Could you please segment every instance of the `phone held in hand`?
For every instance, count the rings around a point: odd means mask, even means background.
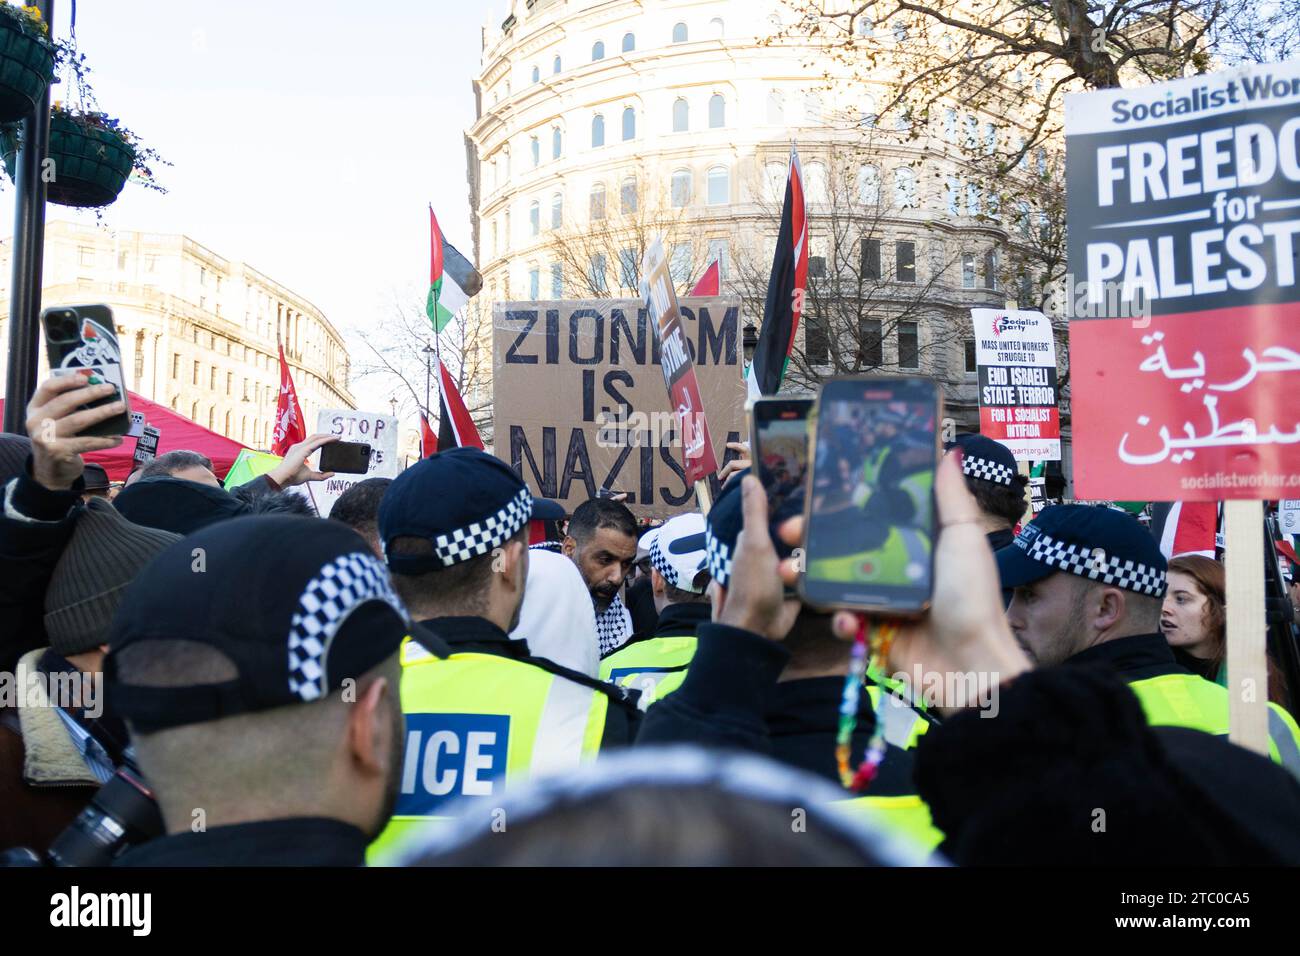
[[[936,383],[922,378],[855,377],[831,379],[823,385],[814,414],[812,462],[809,469],[805,505],[805,569],[799,583],[804,602],[821,609],[846,609],[896,617],[917,617],[930,606],[933,583],[933,554],[937,527],[933,485],[941,454],[937,431],[942,411],[942,396]]]
[[[368,443],[336,441],[321,447],[320,471],[344,474],[364,474],[368,472],[372,450]]]
[[[755,473],[763,485],[769,502],[769,515],[776,516],[793,497],[797,500],[805,485],[810,450],[809,417],[813,407],[812,399],[780,398],[761,398],[752,402],[750,431],[751,441],[750,451]]]
[[[77,410],[83,410],[121,401],[127,406],[122,413],[82,430],[79,434],[89,436],[117,436],[126,434],[130,428],[129,398],[125,389],[120,349],[111,310],[106,304],[62,306],[45,309],[42,314],[42,326],[46,342],[48,361],[52,376],[79,375],[86,379],[86,385],[113,384],[117,393],[88,403]]]

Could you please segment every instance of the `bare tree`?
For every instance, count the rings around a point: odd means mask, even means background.
[[[957,258],[931,224],[918,223],[906,231],[899,231],[900,211],[916,203],[915,192],[895,179],[888,193],[869,150],[840,145],[813,162],[803,158],[811,254],[801,327],[784,381],[796,391],[812,390],[829,376],[887,370],[925,368],[933,371],[942,364],[934,354],[951,345],[962,314],[955,305],[943,306],[939,286]],[[768,242],[743,243],[735,256],[731,283],[743,298],[745,315],[762,317],[772,265],[773,246]],[[783,202],[784,183],[758,181],[765,175],[758,171],[750,193],[759,199],[758,234],[773,237],[778,232]],[[912,324],[928,333],[907,344]],[[810,175],[817,164],[825,169],[825,175]],[[900,345],[887,350],[890,341]]]
[[[358,379],[376,380],[391,391],[401,416],[424,412],[436,432],[438,425],[438,400],[437,361],[446,365],[484,441],[490,443],[492,431],[492,406],[490,390],[492,351],[490,303],[483,296],[472,299],[439,335],[435,334],[423,307],[411,305],[407,297],[395,294],[390,319],[376,327],[357,330],[368,351],[355,359],[354,370]]]
[[[1027,151],[1060,135],[1065,92],[1122,86],[1127,81],[1158,81],[1210,70],[1220,38],[1215,29],[1225,8],[1224,0],[882,0],[784,0],[797,18],[768,42],[786,39],[814,40],[818,53],[828,53],[835,68],[848,69],[863,80],[884,74],[891,77],[888,100],[877,110],[881,118],[899,113],[928,122],[933,105],[954,99],[971,109],[1001,115],[1020,113],[1026,135],[1006,155],[1006,168],[1014,166]]]
[[[690,208],[693,197],[681,190],[694,187],[683,182],[665,188],[653,177],[647,175],[643,166],[623,179],[612,194],[602,183],[586,199],[586,208],[577,216],[572,211],[557,225],[554,218],[545,257],[559,270],[560,295],[554,295],[554,275],[544,277],[543,297],[583,299],[639,297],[640,268],[647,250],[657,238],[671,261],[672,273],[682,291],[690,286],[704,269],[706,252],[695,239]]]

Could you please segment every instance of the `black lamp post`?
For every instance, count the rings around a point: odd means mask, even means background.
[[[758,333],[757,329],[752,322],[747,322],[743,329],[742,336],[742,345],[745,364],[747,368],[751,364],[758,342]]]

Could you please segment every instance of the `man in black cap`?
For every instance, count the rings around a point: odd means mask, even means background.
[[[85,483],[81,496],[83,501],[88,501],[92,497],[106,500],[110,497],[111,483],[106,471],[103,466],[92,462],[85,462],[83,476]]]
[[[517,474],[502,461],[476,448],[462,447],[420,461],[395,478],[380,506],[377,525],[394,585],[419,623],[403,651],[401,699],[407,730],[401,789],[393,821],[372,850],[371,861],[388,862],[399,847],[446,816],[453,797],[498,795],[508,783],[570,768],[593,758],[601,747],[628,743],[634,732],[639,712],[619,689],[531,654],[526,641],[508,637],[519,619],[528,571],[527,535],[534,500]],[[430,637],[451,649],[445,660],[429,644]]]
[[[1130,515],[1104,506],[1059,505],[1046,508],[1006,547],[996,553],[1002,584],[1015,592],[1006,615],[1014,636],[1037,666],[1099,664],[1112,668],[1130,684],[1152,725],[1186,727],[1218,735],[1228,734],[1228,690],[1180,667],[1159,627],[1168,565],[1153,536]],[[1271,755],[1300,778],[1300,729],[1282,708],[1269,704]]]
[[[776,630],[785,629],[779,645],[702,623],[696,629],[698,647],[678,691],[669,691],[679,680],[662,680],[654,690],[658,700],[648,709],[639,743],[686,738],[722,746],[746,746],[770,752],[778,760],[840,783],[835,755],[845,676],[849,673],[851,645],[836,639],[830,630],[830,617],[786,596]],[[875,712],[882,693],[890,699],[884,710],[886,751],[878,776],[853,809],[865,807],[930,850],[942,837],[930,824],[929,813],[912,783],[913,749],[930,722],[904,700],[869,677],[860,698],[851,751],[852,767],[860,764],[876,724]],[[728,483],[708,514],[703,538],[714,620],[725,620],[734,563],[744,520],[743,471]],[[699,714],[745,701],[742,690],[747,678],[766,674],[768,685],[762,694],[762,726],[746,730],[739,722],[711,719],[716,729],[699,727]],[[780,557],[789,557],[793,550],[779,541],[775,528],[802,508],[801,495],[772,517],[770,533]],[[716,681],[725,672],[736,675],[726,693],[721,695]]]
[[[384,567],[356,533],[336,523],[286,516],[259,516],[213,524],[171,547],[136,577],[113,623],[105,669],[110,708],[127,719],[140,767],[159,804],[167,835],[130,850],[119,863],[135,866],[247,865],[362,865],[366,844],[381,830],[391,814],[400,780],[403,727],[397,697],[399,648],[411,625]]]

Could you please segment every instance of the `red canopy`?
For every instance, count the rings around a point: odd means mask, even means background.
[[[158,454],[182,449],[195,451],[211,459],[216,477],[223,479],[244,446],[199,425],[171,410],[133,393],[129,393],[131,411],[144,413],[147,424],[159,429],[160,433]],[[111,481],[124,480],[132,470],[135,439],[128,437],[119,447],[91,453],[85,459],[103,465]],[[3,415],[3,400],[0,398],[0,415]]]

